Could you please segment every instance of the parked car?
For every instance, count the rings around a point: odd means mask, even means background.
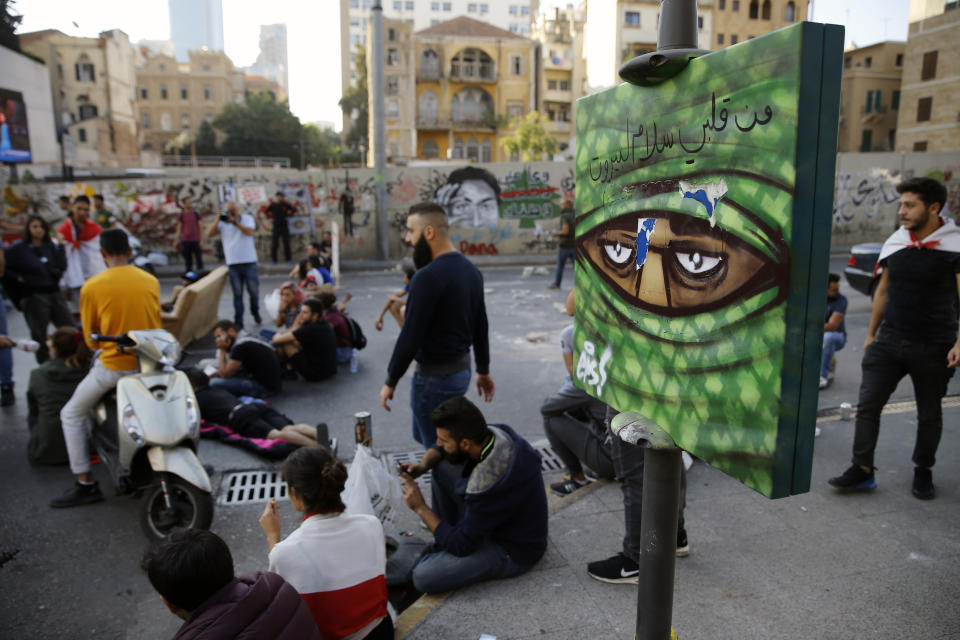
[[[883,243],[863,243],[852,246],[847,266],[844,271],[848,284],[861,293],[872,297],[880,273],[874,275],[874,271]]]

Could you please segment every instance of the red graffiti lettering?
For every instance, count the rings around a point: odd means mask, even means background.
[[[475,244],[464,240],[459,243],[460,252],[466,255],[498,255],[499,253],[495,244],[491,243],[477,243]]]

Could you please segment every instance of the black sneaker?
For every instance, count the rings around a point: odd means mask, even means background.
[[[587,571],[590,576],[599,581],[610,583],[638,584],[639,565],[621,552],[605,560],[592,562],[587,565]]]
[[[684,528],[679,528],[677,534],[676,557],[688,557],[690,550],[687,534]]]
[[[258,325],[262,324],[262,320],[260,315],[259,312],[252,312],[251,314],[254,319],[256,324]]]
[[[562,482],[552,483],[550,486],[552,492],[561,497],[568,495],[590,483],[590,481],[585,479],[584,481],[577,480],[571,477],[567,477]]]
[[[50,507],[57,508],[64,508],[91,504],[103,500],[103,496],[97,483],[90,485],[83,485],[76,481],[75,485],[61,495],[50,502]]]
[[[865,471],[859,465],[853,464],[840,476],[829,479],[828,483],[838,489],[844,491],[866,491],[875,489],[877,485],[875,480],[873,471]]]
[[[3,385],[0,385],[0,406],[12,406],[15,402],[14,388],[12,384],[7,384]]]
[[[935,488],[932,481],[932,472],[929,468],[915,467],[913,484],[912,489],[912,493],[917,499],[927,500],[935,498]]]

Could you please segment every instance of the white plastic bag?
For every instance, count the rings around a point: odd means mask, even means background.
[[[275,319],[278,315],[280,304],[280,289],[275,289],[268,294],[264,296],[263,303],[263,307],[266,312],[266,317]]]
[[[348,514],[367,514],[376,516],[388,531],[398,526],[399,511],[403,506],[402,492],[398,480],[388,472],[383,463],[366,446],[358,445],[355,456],[348,470],[348,478],[341,496]]]

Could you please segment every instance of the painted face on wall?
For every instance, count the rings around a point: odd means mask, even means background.
[[[488,170],[477,167],[469,166],[452,171],[447,178],[447,183],[437,189],[433,199],[446,210],[450,225],[476,228],[487,227],[493,228],[497,226],[499,215],[499,187],[496,179]]]

